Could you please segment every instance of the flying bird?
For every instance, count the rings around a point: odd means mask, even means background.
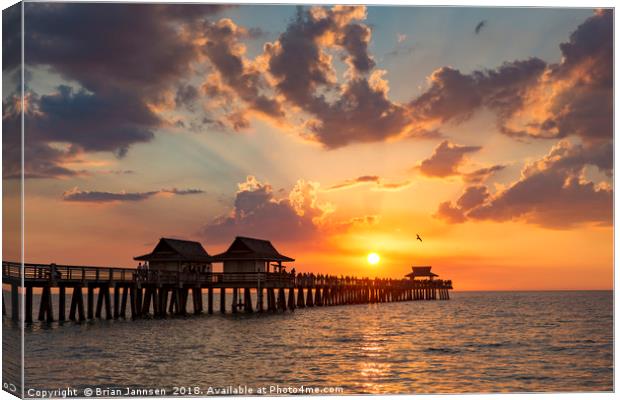
[[[416,239],[420,241],[421,243],[422,241],[422,240],[420,236],[418,235],[420,234],[416,234]]]
[[[479,34],[484,27],[486,26],[487,22],[486,20],[482,20],[476,25],[475,30],[475,34]]]

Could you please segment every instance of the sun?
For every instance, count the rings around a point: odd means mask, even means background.
[[[367,257],[367,260],[369,264],[374,265],[378,264],[380,260],[380,257],[378,253],[372,252],[373,253],[369,253]]]

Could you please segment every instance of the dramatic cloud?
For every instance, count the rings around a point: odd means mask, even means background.
[[[340,233],[355,227],[372,225],[378,222],[378,216],[370,215],[355,217],[345,220],[335,220],[329,216],[335,210],[331,204],[319,200],[320,187],[318,183],[298,180],[291,191],[282,195],[277,195],[269,184],[262,183],[252,176],[248,176],[245,182],[238,185],[238,190],[235,197],[234,206],[229,215],[220,217],[215,219],[203,228],[202,233],[208,241],[225,242],[238,235],[244,235],[274,239],[280,241],[292,241],[316,239],[318,235]]]
[[[328,9],[321,7],[299,8],[296,17],[274,42],[265,44],[264,53],[253,60],[244,58],[245,48],[238,40],[249,33],[228,20],[207,24],[204,50],[218,72],[216,76],[210,75],[203,91],[223,98],[220,107],[229,108],[233,99],[237,99],[248,108],[233,107],[222,123],[237,129],[247,128],[250,123],[246,110],[258,111],[278,121],[292,121],[284,110],[288,105],[297,112],[294,126],[301,130],[304,137],[317,141],[329,148],[338,148],[352,143],[381,141],[392,138],[440,136],[442,125],[446,123],[458,124],[470,118],[478,111],[485,108],[495,113],[499,131],[514,137],[555,138],[577,135],[586,140],[611,137],[611,40],[612,14],[610,10],[598,12],[575,31],[568,42],[560,45],[564,58],[559,64],[549,64],[538,58],[506,62],[494,69],[481,70],[466,74],[452,67],[440,67],[429,76],[429,89],[405,105],[388,99],[389,84],[368,50],[372,32],[362,21],[366,18],[366,8],[358,6],[337,6]],[[344,81],[339,81],[334,64],[334,57],[342,59],[348,66]],[[484,28],[486,21],[481,21],[476,28],[477,34]]]
[[[248,176],[246,182],[239,184],[234,203],[234,207],[230,215],[218,218],[204,227],[203,232],[206,238],[213,241],[224,241],[239,235],[261,237],[278,240],[299,240],[311,237],[316,232],[324,217],[330,212],[329,205],[319,203],[317,199],[318,184],[299,180],[287,197],[277,199],[270,185],[261,183],[252,176]]]
[[[610,11],[601,11],[589,19],[571,35],[570,41],[560,45],[564,58],[559,64],[549,64],[537,58],[506,62],[495,69],[488,69],[465,74],[452,67],[440,67],[429,76],[429,89],[407,104],[398,104],[388,98],[389,85],[368,50],[372,32],[362,21],[366,18],[366,8],[357,6],[336,6],[329,9],[321,7],[299,8],[297,15],[275,42],[265,44],[264,53],[252,61],[245,59],[245,48],[238,40],[249,33],[228,20],[207,24],[204,50],[218,72],[216,76],[210,76],[204,87],[205,92],[225,98],[219,106],[230,107],[231,99],[237,98],[250,110],[255,110],[278,120],[287,119],[284,105],[291,105],[298,114],[303,136],[319,142],[328,148],[336,148],[353,143],[380,141],[391,138],[439,136],[442,125],[449,122],[457,124],[470,118],[483,107],[496,113],[498,129],[505,134],[518,137],[553,138],[578,135],[583,138],[610,137],[611,117],[611,36],[612,16]],[[233,108],[222,123],[237,129],[248,127],[250,122],[244,108]],[[334,65],[334,57],[340,57],[348,66],[344,82],[339,82]],[[484,28],[486,21],[481,21],[475,29],[477,34]]]
[[[28,93],[26,154],[37,154],[26,158],[28,177],[62,177],[82,173],[67,167],[68,161],[84,153],[104,151],[123,157],[133,145],[153,140],[157,128],[174,126],[199,131],[205,126],[228,130],[248,129],[254,116],[263,117],[331,150],[347,145],[413,137],[440,137],[444,123],[460,124],[484,108],[496,115],[498,129],[505,134],[520,138],[560,138],[577,135],[586,145],[612,140],[612,45],[613,11],[598,11],[575,30],[567,42],[560,45],[563,57],[558,64],[548,64],[537,58],[507,62],[496,68],[464,73],[453,67],[438,68],[428,78],[429,86],[421,95],[403,104],[389,99],[389,84],[369,49],[373,31],[365,22],[367,10],[364,6],[302,7],[277,39],[264,45],[263,52],[249,60],[244,42],[263,35],[259,30],[239,26],[230,19],[208,20],[223,6],[211,5],[28,3],[26,8],[30,28],[25,32],[27,68],[59,74],[64,81],[52,93]],[[4,72],[9,73],[18,65],[17,30],[6,35]],[[491,166],[461,176],[470,183],[481,182],[501,166]],[[457,155],[455,167],[425,164],[431,176],[448,176],[460,163]],[[20,167],[10,156],[4,163],[5,176],[13,176]],[[3,126],[18,126],[18,113],[3,113]],[[338,59],[347,66],[343,74],[337,72]],[[187,120],[174,113],[189,110]],[[476,34],[484,29],[485,21],[478,23]],[[7,27],[15,23],[7,12]],[[5,140],[8,149],[18,145]],[[406,40],[401,34],[396,41]]]
[[[30,177],[52,177],[72,174],[61,165],[65,155],[54,148],[51,143],[64,143],[71,147],[70,156],[78,152],[109,151],[123,157],[131,145],[152,140],[154,130],[165,123],[157,113],[157,105],[164,102],[168,91],[190,71],[190,64],[198,58],[196,46],[183,32],[183,27],[192,25],[223,7],[215,5],[197,5],[93,4],[30,3],[25,5],[29,27],[24,34],[26,67],[47,68],[69,82],[79,84],[79,90],[60,85],[55,93],[38,95],[31,92],[30,108],[27,112],[25,152],[38,154],[44,158],[25,157]],[[16,66],[5,63],[3,72]],[[5,117],[2,122],[10,123]],[[16,42],[10,38],[8,43]]]
[[[469,186],[453,206],[451,202],[444,202],[440,204],[434,217],[445,220],[451,223],[461,223],[467,220],[465,213],[470,210],[480,205],[490,196],[488,190],[485,186]]]
[[[28,118],[27,136],[35,141],[65,142],[70,143],[86,151],[112,151],[121,156],[126,153],[130,144],[149,141],[155,136],[149,127],[158,124],[158,118],[144,107],[140,101],[134,97],[127,97],[120,93],[109,91],[104,94],[98,95],[90,94],[84,90],[76,91],[67,86],[60,86],[57,93],[41,96],[33,107],[32,118]]]
[[[458,123],[468,119],[479,109],[484,106],[496,111],[502,117],[513,114],[517,109],[523,105],[529,86],[535,84],[544,72],[546,65],[544,61],[536,58],[506,63],[494,70],[476,71],[468,75],[463,74],[459,71],[450,67],[443,67],[433,72],[429,79],[430,86],[428,90],[410,103],[415,118],[420,121],[442,123],[452,121]]]
[[[21,4],[17,5],[14,5],[3,10],[2,15],[2,27],[3,37],[2,50],[3,58],[2,65],[3,73],[6,73],[19,67],[21,60],[21,33],[22,29],[21,22]]]
[[[407,108],[388,99],[388,83],[382,78],[383,70],[373,70],[375,62],[368,52],[368,45],[371,35],[370,28],[357,22],[366,18],[366,8],[362,6],[335,6],[330,9],[315,7],[307,11],[299,10],[296,18],[276,42],[265,45],[268,70],[275,80],[276,91],[286,100],[310,116],[306,124],[310,137],[329,148],[337,148],[353,142],[365,142],[378,141],[403,134],[408,130],[410,122]],[[338,51],[350,68],[347,72],[348,80],[341,85],[337,81],[331,53],[327,50]]]
[[[454,144],[447,140],[443,140],[435,149],[430,158],[423,160],[420,164],[418,168],[424,175],[432,177],[446,177],[460,174],[458,169],[462,164],[467,154],[479,151],[482,147],[478,146],[465,146]]]
[[[10,95],[3,100],[2,140],[3,150],[3,179],[21,179],[22,173],[22,155],[21,115],[22,105],[20,96]],[[29,162],[25,162],[23,172],[25,178],[46,178],[67,177],[80,174],[80,172],[69,169],[61,165],[63,161],[73,158],[76,154],[76,149],[55,147],[32,140],[28,145],[23,148],[24,158]],[[30,93],[24,99],[27,115],[32,114],[32,97]]]
[[[581,224],[611,225],[613,212],[613,193],[611,187],[605,182],[595,183],[587,180],[585,176],[585,166],[591,165],[606,173],[610,171],[607,161],[612,159],[613,147],[606,144],[600,147],[573,146],[567,141],[559,141],[544,158],[525,166],[521,173],[520,179],[493,195],[489,195],[487,188],[483,186],[469,187],[454,206],[449,202],[441,203],[436,216],[452,222],[464,222],[467,218],[471,220],[491,220],[496,221],[519,220],[550,228],[565,229]]]
[[[368,184],[372,185],[372,190],[379,191],[396,191],[410,186],[411,182],[407,181],[401,182],[385,182],[381,177],[377,176],[369,175],[361,176],[354,179],[348,180],[345,181],[332,186],[327,189],[329,191],[352,188],[358,186]]]
[[[561,138],[573,135],[580,137],[583,141],[590,142],[611,141],[613,136],[613,10],[601,10],[587,20],[572,33],[569,41],[560,45],[563,56],[561,63],[550,66],[540,83],[529,91],[526,102],[515,117],[504,122],[504,131],[509,134],[520,136]]]
[[[455,206],[448,202],[441,203],[436,216],[452,222],[463,222],[467,219],[500,221],[519,220],[546,227],[563,229],[580,224],[611,225],[613,190],[606,181],[595,183],[586,178],[586,166],[594,166],[608,177],[612,177],[613,165],[613,10],[600,10],[578,27],[571,35],[569,41],[560,45],[563,57],[560,63],[547,65],[537,58],[505,64],[496,70],[465,75],[454,69],[442,68],[433,74],[429,90],[413,102],[418,118],[443,122],[451,120],[458,121],[466,119],[483,106],[495,111],[500,131],[511,136],[533,138],[552,138],[577,137],[580,143],[574,145],[567,141],[559,141],[545,158],[527,165],[522,171],[521,178],[493,195],[480,195],[470,202],[461,197]],[[502,166],[495,166],[462,175],[464,180],[471,183],[483,182],[485,176]],[[469,187],[464,195],[473,193]]]
[[[211,78],[211,82],[221,82],[233,90],[240,99],[247,104],[249,108],[272,117],[284,117],[281,106],[277,101],[260,93],[261,89],[267,86],[261,71],[256,67],[244,59],[246,48],[240,41],[241,38],[247,37],[251,34],[242,27],[237,26],[231,19],[222,19],[216,23],[206,22],[204,29],[206,43],[201,49],[220,75]],[[238,129],[248,124],[237,124],[232,127]],[[217,88],[217,92],[222,92],[222,88]]]
[[[158,191],[142,192],[112,192],[90,191],[83,191],[76,187],[63,193],[63,200],[73,202],[98,203],[125,202],[133,202],[142,201],[160,194],[183,195],[200,194],[205,192],[197,189],[192,189],[180,190],[175,188],[171,189],[162,189]]]
[[[548,65],[538,58],[508,62],[493,70],[475,71],[467,75],[452,67],[443,67],[433,72],[429,79],[429,89],[409,104],[415,121],[438,124],[449,122],[459,123],[469,118],[478,110],[486,108],[496,113],[498,130],[510,136],[536,138],[561,138],[574,135],[587,142],[612,140],[613,72],[613,10],[601,10],[582,24],[571,35],[569,41],[560,45],[563,57],[560,63]]]
[[[184,24],[191,24],[219,10],[221,6],[211,5],[117,4],[61,4],[29,3],[26,7],[30,28],[26,30],[26,59],[29,65],[48,65],[71,80],[76,80],[89,91],[97,92],[110,87],[115,89],[126,88],[128,93],[159,95],[161,89],[177,79],[189,70],[189,65],[197,56],[195,45],[183,35],[181,28]],[[105,36],[100,32],[109,32]]]

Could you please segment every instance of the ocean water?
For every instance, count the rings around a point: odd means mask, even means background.
[[[164,388],[170,396],[174,387],[200,388],[199,394],[211,394],[218,389],[265,390],[278,394],[304,386],[336,391],[340,394],[362,394],[606,391],[613,391],[613,291],[561,292],[455,292],[450,301],[424,301],[309,308],[283,313],[219,315],[132,321],[97,321],[80,324],[32,324],[25,331],[25,388],[45,389],[76,388],[81,392],[84,388]],[[10,376],[17,364],[5,362],[19,353],[9,340],[19,337],[18,327],[4,317],[5,376]]]

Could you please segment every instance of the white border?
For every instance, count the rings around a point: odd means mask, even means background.
[[[340,4],[393,5],[420,6],[441,6],[445,7],[454,6],[485,7],[548,7],[571,8],[615,8],[615,1],[598,1],[594,3],[581,0],[522,0],[518,2],[513,0],[498,1],[482,0],[461,0],[439,1],[427,0],[422,2],[402,0],[360,2],[360,1],[343,0],[335,3]],[[452,399],[486,399],[490,400],[499,399],[550,399],[558,397],[571,400],[583,399],[586,395],[588,399],[608,399],[616,397],[614,393],[576,393],[514,394],[505,394],[449,395]],[[303,4],[275,0],[271,1],[255,1],[249,0],[243,1],[231,0],[223,2],[211,1],[178,1],[152,0],[150,1],[132,1],[140,3],[216,3],[239,4]],[[617,294],[614,290],[614,339],[618,337],[620,330],[616,324],[615,307],[617,303]],[[22,228],[21,232],[22,238],[21,248],[22,260],[24,259],[24,239],[25,235],[24,216],[22,212],[21,219]],[[372,397],[379,399],[400,397],[413,399],[413,395],[380,395]],[[22,196],[21,203],[22,211],[24,206],[23,153],[23,134],[22,137]],[[301,396],[295,398],[308,399],[333,399],[334,396]],[[429,400],[442,399],[447,395],[417,395]],[[9,0],[0,0],[0,4],[3,10],[17,2]],[[617,59],[618,55],[614,45],[614,76],[617,76],[618,66]],[[7,392],[0,390],[0,400],[16,398]],[[615,339],[614,342],[614,385],[619,376],[615,361]],[[615,100],[616,92],[614,89],[614,128],[619,105]],[[315,0],[307,4],[333,4],[336,2],[323,0]],[[615,273],[615,252],[619,243],[614,229],[614,271]],[[22,328],[22,375],[24,370],[24,337]],[[614,139],[614,171],[617,171],[615,156],[618,149],[618,144]],[[618,42],[618,33],[615,29],[615,20],[614,22],[614,43]],[[614,187],[618,187],[618,175],[614,175]],[[617,208],[618,202],[614,192],[614,212]],[[24,91],[24,72],[22,68],[22,94]],[[614,273],[614,287],[616,287],[618,276]],[[2,245],[2,233],[0,229],[0,250]],[[22,4],[22,36],[24,27]],[[277,397],[259,397],[269,399],[277,399]],[[344,399],[349,396],[335,396]],[[2,34],[0,29],[0,44],[2,39]],[[24,56],[22,43],[22,62]],[[110,1],[129,3],[128,1]],[[22,128],[24,123],[23,114],[22,115]],[[3,157],[0,153],[0,165]],[[615,211],[614,213],[614,228],[615,226]],[[3,217],[0,213],[0,223]],[[24,309],[20,312],[24,316]]]

